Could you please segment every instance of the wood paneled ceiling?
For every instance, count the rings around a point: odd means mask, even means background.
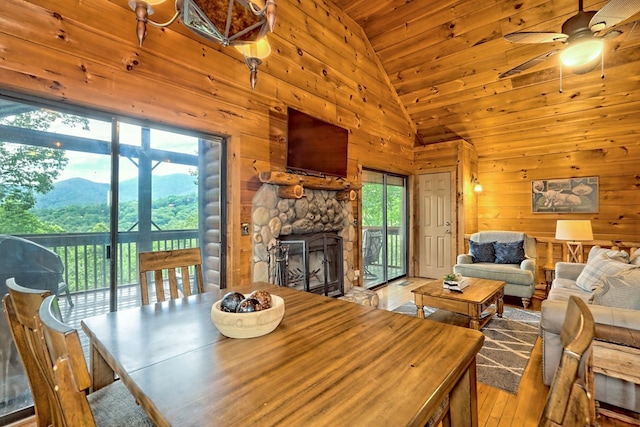
[[[527,150],[562,145],[576,146],[583,143],[594,148],[609,143],[638,143],[640,128],[640,28],[640,13],[618,25],[624,34],[605,43],[604,60],[605,79],[601,79],[600,67],[586,74],[576,75],[565,69],[562,79],[563,93],[559,92],[560,84],[559,54],[521,73],[501,80],[500,74],[526,61],[553,49],[561,49],[564,44],[514,44],[505,40],[503,35],[517,31],[542,31],[561,32],[562,23],[578,12],[578,0],[384,0],[332,0],[335,4],[359,24],[369,39],[401,100],[418,129],[418,145],[463,138],[474,144],[480,156],[489,156],[497,150],[513,150],[514,155],[527,155]],[[607,1],[584,0],[584,10],[600,10]]]

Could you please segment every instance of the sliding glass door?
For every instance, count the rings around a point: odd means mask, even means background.
[[[82,318],[141,305],[136,258],[140,251],[201,247],[206,284],[222,287],[222,231],[214,228],[223,225],[223,140],[217,138],[94,113],[70,111],[0,97],[0,255],[0,295],[6,294],[6,279],[12,277],[22,286],[47,290],[59,296],[63,321],[79,329]],[[33,410],[30,390],[4,315],[0,323],[0,426],[19,418]]]
[[[362,205],[362,249],[363,269],[362,274],[364,287],[372,288],[407,275],[407,230],[408,218],[407,177],[378,171],[363,170]]]

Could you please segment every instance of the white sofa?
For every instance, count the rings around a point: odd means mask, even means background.
[[[521,232],[503,231],[482,231],[471,235],[469,241],[470,249],[469,253],[458,255],[457,262],[454,266],[454,272],[463,276],[505,281],[505,295],[513,296],[521,298],[524,308],[528,307],[535,289],[536,273],[536,239]],[[496,244],[512,244],[522,242],[523,253],[514,259],[514,263],[502,262],[498,259],[491,261],[490,252],[487,259],[474,253],[474,248],[480,248],[485,245],[489,249]]]
[[[562,351],[560,335],[569,296],[575,295],[588,302],[596,324],[596,339],[619,345],[623,344],[629,347],[640,347],[640,282],[635,283],[640,277],[640,253],[629,262],[619,251],[611,251],[608,256],[600,256],[605,250],[596,246],[590,251],[588,260],[589,268],[586,272],[597,273],[591,275],[591,284],[601,283],[594,289],[590,287],[585,289],[587,273],[580,277],[588,264],[583,264],[560,262],[556,264],[555,275],[548,297],[542,304],[540,330],[543,347],[543,380],[546,385],[550,385],[560,360]],[[595,397],[598,401],[640,413],[640,387],[634,383],[600,373],[594,368]],[[622,291],[617,291],[610,283],[620,283],[624,280],[628,281]],[[618,305],[619,306],[599,305],[603,303]],[[624,258],[616,257],[616,252]],[[594,360],[594,366],[598,363]]]

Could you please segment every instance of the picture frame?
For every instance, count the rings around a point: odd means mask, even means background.
[[[570,178],[535,180],[531,182],[532,213],[598,213],[599,209],[599,181],[598,177],[575,177]]]

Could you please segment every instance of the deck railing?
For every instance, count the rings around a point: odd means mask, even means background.
[[[402,229],[401,227],[387,227],[387,266],[391,267],[404,268],[406,259],[405,248],[403,245],[404,238],[401,233]],[[373,231],[383,231],[382,227],[363,227],[363,231],[366,229]],[[382,250],[379,255],[379,258],[375,264],[381,264],[383,260]]]
[[[112,251],[110,246],[109,233],[79,233],[22,235],[18,236],[37,243],[50,249],[58,254],[64,266],[64,281],[68,286],[71,293],[81,293],[109,289],[110,279],[110,267],[109,259],[114,252],[117,257],[117,286],[126,286],[138,283],[137,253],[139,245],[149,247],[148,243],[141,245],[141,237],[139,232],[124,232],[118,234],[119,243],[116,251]],[[198,230],[174,230],[170,231],[155,231],[145,238],[145,242],[152,242],[149,250],[168,250],[194,247],[198,247]]]

